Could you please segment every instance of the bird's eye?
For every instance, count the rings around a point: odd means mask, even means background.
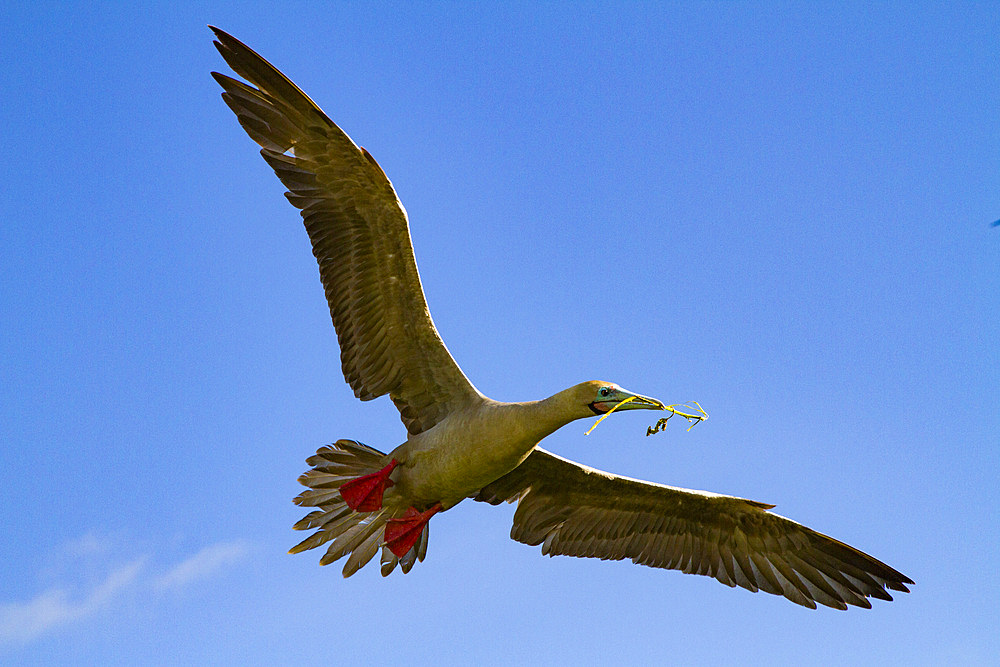
[[[602,387],[599,392],[600,396],[605,397],[609,396],[610,390],[608,387]]]

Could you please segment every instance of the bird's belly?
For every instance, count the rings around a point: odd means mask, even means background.
[[[411,441],[399,447],[392,455],[400,461],[397,475],[393,476],[396,486],[390,490],[407,505],[428,506],[439,501],[445,510],[512,470],[524,460],[534,446],[534,442],[522,443],[506,443],[500,448],[495,441],[486,446],[474,442],[459,444],[451,443],[446,446],[437,446],[433,443],[424,444]]]

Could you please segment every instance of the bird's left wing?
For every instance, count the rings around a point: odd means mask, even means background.
[[[911,580],[889,566],[856,549],[767,510],[774,506],[741,498],[678,488],[617,476],[590,468],[536,448],[518,468],[482,489],[474,499],[494,504],[518,501],[510,537],[529,545],[542,544],[542,553],[616,560],[628,558],[638,564],[710,576],[725,584],[781,595],[800,605],[815,608],[817,603],[840,609],[853,605],[870,608],[868,597],[892,600],[885,588],[906,592]]]

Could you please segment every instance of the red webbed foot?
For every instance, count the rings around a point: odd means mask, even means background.
[[[414,507],[410,507],[402,517],[389,519],[386,524],[384,535],[385,543],[393,554],[398,558],[402,558],[413,546],[419,538],[422,531],[432,516],[442,510],[440,503],[436,503],[431,508],[423,512],[418,512]]]
[[[369,512],[381,509],[385,489],[395,485],[389,476],[398,463],[394,458],[385,468],[374,473],[362,476],[342,484],[339,490],[342,497],[349,507],[356,511],[363,512]]]

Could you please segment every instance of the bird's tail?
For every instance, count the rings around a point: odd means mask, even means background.
[[[350,509],[340,494],[340,486],[348,481],[381,470],[386,464],[384,454],[359,442],[341,439],[332,445],[323,447],[305,461],[313,468],[300,476],[298,481],[308,488],[293,500],[298,506],[318,508],[292,526],[297,530],[318,529],[314,533],[291,549],[288,553],[298,553],[331,542],[319,564],[326,565],[350,554],[343,570],[343,577],[349,577],[370,561],[377,551],[382,547],[381,574],[386,577],[399,563],[404,573],[408,572],[417,560],[422,561],[426,553],[428,534],[426,525],[417,543],[401,558],[397,558],[384,544],[385,522],[399,512],[387,506],[372,512],[360,512]]]

